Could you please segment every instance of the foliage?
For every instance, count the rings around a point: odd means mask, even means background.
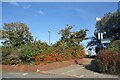
[[[100,40],[98,40],[98,33],[101,32],[105,35],[104,36],[103,35],[104,39],[109,39],[110,41],[119,40],[120,38],[120,30],[119,32],[120,28],[120,12],[118,11],[117,11],[113,13],[108,13],[104,15],[104,16],[101,20],[96,23],[96,28],[94,34],[94,35],[91,40],[88,44],[87,46],[89,47],[97,45],[100,45],[100,43],[101,45]]]
[[[46,51],[48,48],[49,47],[47,43],[45,42],[41,42],[40,40],[36,41],[36,39],[33,43],[35,47],[37,47],[38,50],[40,50],[40,53]],[[39,52],[38,51],[38,53],[39,53]]]
[[[21,52],[20,56],[23,61],[28,62],[33,62],[33,60],[32,56],[36,55],[36,54],[44,52],[48,47],[49,46],[45,43],[40,41],[34,41],[33,43],[24,45],[21,46]]]
[[[82,58],[85,56],[84,47],[81,45],[80,44],[81,41],[85,39],[86,33],[87,30],[82,30],[74,32],[70,32],[70,28],[71,29],[73,28],[69,26],[65,29],[60,30],[61,39],[54,44],[50,46],[47,45],[47,43],[35,40],[33,41],[29,31],[28,30],[27,26],[22,23],[12,23],[8,24],[5,24],[3,32],[6,34],[1,37],[7,38],[8,39],[4,42],[2,43],[5,43],[3,47],[2,46],[3,51],[3,53],[2,51],[4,57],[3,58],[3,64],[19,64],[20,62],[25,63],[35,63],[36,65],[43,64],[41,63],[45,64],[58,61],[62,61],[69,60],[77,58],[81,59]],[[25,36],[29,38],[24,38]],[[6,42],[7,40],[7,44]],[[71,34],[72,33],[74,34]]]
[[[38,65],[42,63],[45,64],[58,61],[62,61],[62,56],[60,56],[60,55],[56,53],[48,54],[41,54],[39,53],[31,57],[35,60],[35,64]]]
[[[2,39],[2,35],[3,31],[1,29],[0,31],[0,41]]]
[[[104,16],[101,20],[102,21],[98,21],[96,24],[96,31],[99,32],[99,31],[106,32],[105,36],[103,37],[108,38],[112,41],[112,40],[116,40],[120,39],[120,30],[119,32],[120,28],[120,14],[119,10],[113,13],[109,13]]]
[[[20,60],[19,56],[13,55],[15,56],[8,56],[4,58],[2,58],[3,60],[2,59],[2,64],[7,65],[16,65],[20,63],[21,63],[21,58]]]
[[[46,43],[39,41],[34,41],[33,43],[29,43],[25,44],[22,45],[17,47],[13,46],[7,45],[2,46],[2,58],[3,64],[15,64],[13,63],[18,64],[16,63],[20,62],[27,63],[25,62],[30,63],[31,63],[35,62],[33,58],[32,60],[32,56],[38,53],[42,53],[46,48],[47,50],[48,45]],[[18,57],[13,57],[16,56]]]
[[[35,56],[32,56],[33,60],[34,58],[36,63],[34,64],[38,65],[40,64],[40,62],[41,58],[40,60],[40,54],[36,54]]]
[[[95,36],[91,38],[91,41],[87,44],[88,45],[86,46],[91,48],[91,46],[100,45],[100,40],[96,37],[98,36]]]
[[[35,61],[35,63],[36,65],[43,64],[51,63],[59,61],[61,62],[62,61],[69,60],[77,58],[77,59],[81,59],[85,57],[85,53],[84,50],[80,50],[82,51],[76,51],[76,55],[74,58],[73,55],[67,52],[62,54],[59,54],[55,52],[54,53],[44,54],[46,53],[42,54],[39,54],[41,53],[36,54],[33,56],[32,57]]]
[[[97,56],[95,60],[96,60],[96,63],[97,71],[102,73],[115,74],[120,74],[120,58],[119,60],[120,55],[117,53],[111,51],[106,50],[102,51],[99,55],[98,53]]]
[[[90,56],[92,55],[88,54],[84,57],[86,58],[90,58]]]
[[[10,46],[5,45],[7,46],[2,46],[2,58],[12,53],[13,48]]]
[[[76,50],[76,58],[81,59],[85,57],[85,51],[83,50]]]
[[[86,34],[86,32],[89,30],[85,29],[84,31],[84,29],[77,31],[72,32],[69,30],[71,30],[73,26],[71,26],[67,24],[67,28],[63,29],[60,30],[58,34],[62,35],[61,36],[61,41],[62,41],[65,43],[63,44],[69,46],[74,45],[79,45],[82,40],[85,40]]]
[[[109,49],[115,52],[120,53],[120,40],[116,40],[112,42],[108,45],[108,49]]]
[[[19,56],[20,50],[19,51],[18,47],[9,46],[5,45],[6,46],[2,46],[2,64],[17,64],[21,62],[21,60]]]
[[[32,56],[37,53],[38,49],[32,44],[26,44],[28,45],[23,45],[22,49],[21,47],[21,51],[20,58],[21,58],[23,62],[32,62],[33,61]]]
[[[23,44],[29,43],[33,40],[33,36],[32,38],[30,31],[29,33],[29,29],[25,24],[21,23],[10,23],[8,24],[4,24],[2,32],[2,34],[1,38],[5,40],[3,43],[5,45],[20,46]]]

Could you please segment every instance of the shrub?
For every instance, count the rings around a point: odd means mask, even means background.
[[[11,65],[15,65],[21,63],[21,60],[19,56],[17,55],[10,55],[9,54],[8,59],[10,62],[9,64]]]
[[[111,51],[105,50],[103,51],[99,54],[97,54],[95,61],[96,59],[96,63],[97,71],[102,73],[115,74],[120,74],[120,60],[118,56],[120,56],[118,53],[117,53]]]
[[[4,46],[2,46],[2,64],[8,65],[7,64],[11,65],[21,63],[21,58],[20,60],[19,54],[20,52],[19,47],[8,46],[6,45]]]
[[[35,60],[35,64],[38,65],[40,64],[40,59],[41,61],[40,54],[39,53],[34,56],[31,57]]]
[[[10,64],[9,65],[11,64],[9,58],[8,59],[7,57],[3,59],[2,57],[2,64],[6,65]]]
[[[16,55],[20,53],[19,47],[8,46],[6,45],[4,46],[2,46],[2,57],[4,57],[11,54],[16,54]]]
[[[91,55],[88,54],[84,57],[86,58],[90,58]]]
[[[20,57],[21,58],[23,62],[29,62],[29,63],[34,61],[32,57],[33,56],[38,53],[39,53],[40,49],[39,51],[38,48],[32,44],[29,44],[21,46],[21,50]]]
[[[38,65],[42,63],[46,63],[45,64],[54,62],[59,61],[63,61],[63,59],[61,55],[56,53],[48,54],[41,54],[39,53],[34,56],[31,57],[35,60],[35,64]]]
[[[112,42],[111,42],[109,46],[108,44],[108,49],[109,49],[115,52],[120,53],[120,40],[116,40]]]
[[[49,63],[60,61],[61,62],[62,61],[69,60],[77,58],[77,59],[81,59],[85,57],[85,51],[83,50],[78,50],[76,51],[76,55],[74,58],[73,56],[70,52],[69,54],[69,50],[68,52],[58,53],[55,52],[46,54],[47,53],[38,53],[31,57],[34,59],[36,65],[38,65],[42,63],[46,64]]]
[[[2,46],[2,57],[4,57],[10,54],[11,54],[13,48],[9,46]]]
[[[85,51],[83,50],[76,50],[76,58],[81,59],[85,57]]]

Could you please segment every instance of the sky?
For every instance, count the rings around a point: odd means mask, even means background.
[[[49,37],[48,30],[51,30],[50,36],[51,35],[50,39],[52,44],[53,44],[60,39],[60,35],[58,35],[58,33],[60,29],[64,29],[66,28],[66,24],[73,25],[75,25],[71,31],[77,31],[81,29],[86,29],[90,30],[87,33],[87,37],[92,37],[95,29],[96,20],[94,19],[97,17],[102,18],[104,15],[105,14],[109,12],[114,12],[116,11],[118,7],[118,3],[116,2],[3,2],[2,5],[2,25],[5,23],[17,22],[21,22],[25,24],[29,27],[30,30],[29,30],[32,34],[32,36],[38,40],[40,40],[44,42],[49,42]],[[82,44],[87,45],[88,40],[84,41],[83,40]]]

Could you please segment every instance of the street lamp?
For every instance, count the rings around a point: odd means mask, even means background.
[[[50,44],[50,34],[51,30],[48,30],[49,36],[49,46]]]
[[[103,35],[107,33],[102,31],[101,30],[101,29],[96,33],[98,33],[98,37],[99,43],[98,42],[99,46],[98,44],[96,48],[96,53],[97,53],[103,49],[103,43],[102,45]],[[97,22],[102,20],[100,19],[102,18],[98,18],[97,16],[96,20]]]
[[[100,30],[98,33],[98,38],[100,41],[101,44],[101,39],[103,39],[103,34]],[[101,21],[101,18],[96,17],[96,21],[99,22],[97,21]]]
[[[98,40],[100,40],[100,42],[99,46],[96,47],[96,50],[97,52],[101,51],[101,50],[103,47],[102,43],[101,45],[101,41],[103,38],[103,34],[101,30],[99,31],[98,32]],[[98,18],[97,16],[96,20],[97,22],[102,20],[100,19],[102,18]],[[98,48],[100,49],[97,49]],[[97,51],[97,50],[98,50],[99,51]]]
[[[96,16],[96,21],[100,21],[102,19],[97,17]]]

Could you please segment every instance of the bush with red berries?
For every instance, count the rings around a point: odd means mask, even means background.
[[[72,54],[65,52],[62,53],[64,54],[60,54],[53,52],[55,53],[47,53],[49,54],[42,53],[44,54],[40,53],[36,54],[33,56],[32,57],[35,61],[35,65],[44,64],[51,63],[59,61],[59,62],[68,60],[77,59],[81,59],[85,57],[85,51],[83,50],[77,50],[76,52],[76,56],[73,56]]]

